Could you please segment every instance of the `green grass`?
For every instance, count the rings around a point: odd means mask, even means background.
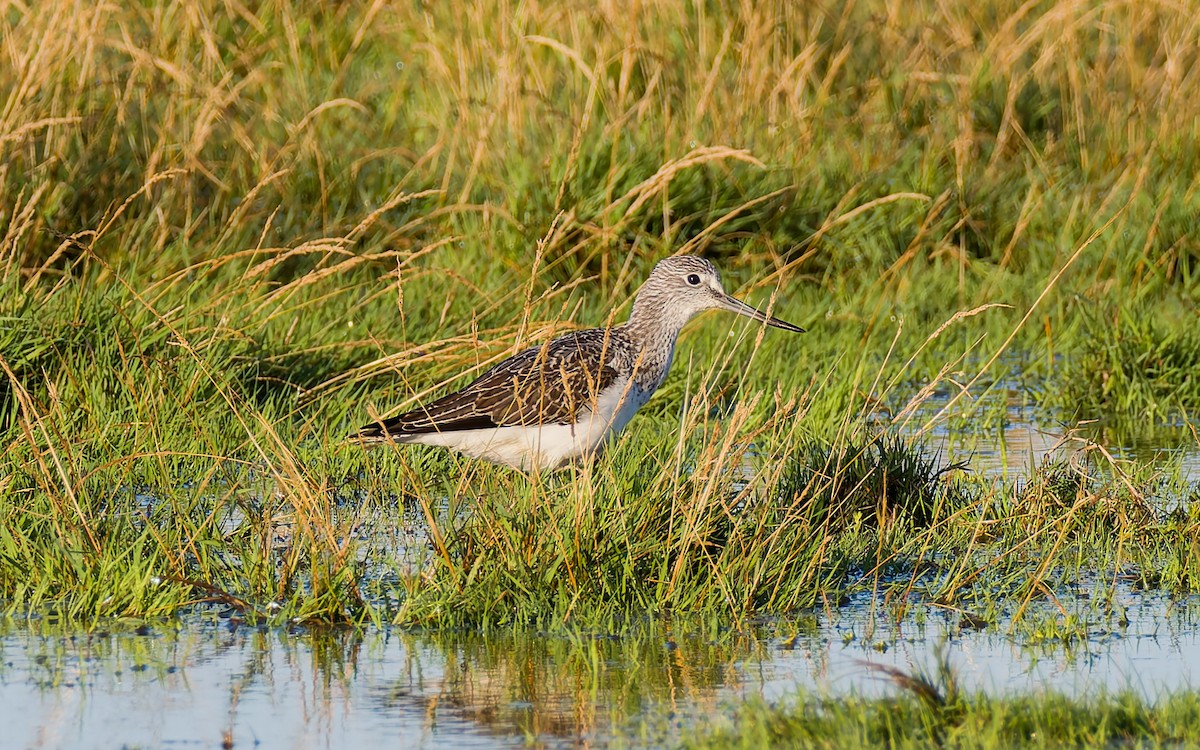
[[[1200,380],[1193,375],[1200,366],[1200,328],[1192,321],[1179,325],[1164,321],[1157,310],[1122,306],[1107,312],[1087,311],[1082,318],[1079,351],[1065,364],[1060,389],[1055,400],[1074,417],[1118,422],[1139,419],[1159,423],[1178,421],[1200,412]]]
[[[917,4],[896,16],[881,2],[778,8],[699,6],[620,9],[349,3],[319,8],[276,0],[250,6],[219,4],[2,5],[0,164],[0,603],[13,617],[48,609],[85,624],[107,615],[154,619],[209,600],[267,621],[385,622],[436,627],[619,623],[686,610],[729,621],[804,608],[864,590],[1023,607],[1047,580],[1086,569],[1133,571],[1147,584],[1182,593],[1200,589],[1195,492],[1175,514],[1157,511],[1163,464],[1119,462],[1101,438],[1086,443],[1093,477],[1065,490],[1048,474],[1008,488],[933,463],[927,438],[899,437],[946,423],[993,435],[1006,417],[992,393],[1016,356],[1033,395],[1065,419],[1103,417],[1133,429],[1194,420],[1198,249],[1191,230],[1198,159],[1196,29],[1186,8],[1108,3]],[[608,455],[558,476],[534,479],[420,447],[367,453],[343,440],[355,427],[461,384],[503,356],[568,329],[620,319],[654,261],[684,249],[716,259],[732,291],[811,331],[795,338],[712,315],[685,333],[671,377]],[[418,541],[414,552],[384,543],[404,516]],[[945,414],[925,402],[939,390],[955,401]]]
[[[781,747],[1005,748],[1180,747],[1200,741],[1200,693],[1186,691],[1149,698],[1132,691],[1071,696],[1049,690],[1013,695],[964,692],[944,650],[938,653],[934,670],[910,672],[890,666],[864,664],[864,668],[892,685],[892,695],[885,697],[850,696],[837,699],[801,694],[773,705],[757,699],[743,703],[729,715],[703,721],[686,735],[680,745],[689,748]]]
[[[1185,747],[1200,741],[1200,701],[1194,692],[1168,696],[1152,704],[1132,693],[1077,699],[1053,693],[1002,697],[979,695],[958,696],[953,703],[938,705],[911,695],[886,699],[804,700],[795,708],[780,708],[754,701],[738,709],[732,719],[696,732],[681,745],[688,748],[849,748],[872,747],[909,748],[943,747],[968,748],[1081,748],[1110,747],[1162,748]]]

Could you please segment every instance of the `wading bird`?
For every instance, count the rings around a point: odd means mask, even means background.
[[[724,293],[717,268],[700,257],[681,255],[659,261],[635,297],[629,320],[623,325],[572,332],[524,350],[492,367],[468,386],[420,407],[362,428],[354,438],[364,443],[395,442],[446,447],[474,457],[530,472],[558,469],[572,460],[597,453],[605,443],[620,432],[663,382],[671,365],[676,340],[684,325],[697,314],[710,309],[727,310],[782,329],[803,334],[804,329],[770,316]]]

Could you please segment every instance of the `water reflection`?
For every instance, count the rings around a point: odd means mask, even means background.
[[[385,741],[405,747],[494,747],[526,744],[589,747],[610,737],[613,729],[650,709],[672,711],[714,705],[719,695],[746,682],[740,665],[769,657],[765,640],[758,636],[678,637],[657,627],[631,637],[447,634],[421,635],[385,629],[293,633],[236,626],[213,618],[188,619],[176,627],[138,631],[83,634],[59,633],[47,627],[15,631],[0,638],[0,680],[5,698],[0,714],[7,725],[17,727],[17,747],[78,746],[97,739],[102,746],[191,744],[272,747],[338,747]]]
[[[1181,482],[1200,482],[1200,436],[1195,425],[1182,420],[1167,425],[1125,420],[1068,420],[1039,407],[1024,384],[1016,380],[1004,380],[994,385],[978,400],[962,398],[952,404],[953,393],[939,389],[910,411],[882,411],[874,415],[875,423],[897,427],[902,434],[923,437],[944,465],[966,460],[972,469],[987,478],[1010,481],[1030,475],[1037,467],[1051,461],[1078,461],[1095,445],[1104,446],[1114,459],[1177,465]]]
[[[698,637],[676,638],[664,633],[646,633],[623,638],[600,636],[555,637],[506,635],[494,638],[437,635],[425,638],[403,637],[409,653],[432,649],[440,654],[436,670],[427,661],[409,660],[404,670],[371,691],[371,701],[385,714],[422,714],[433,717],[447,715],[468,720],[498,736],[517,735],[538,743],[557,744],[556,739],[584,747],[603,742],[618,726],[649,709],[672,712],[713,705],[721,691],[743,684],[740,665],[752,658],[765,658],[765,641],[752,637],[726,637],[714,643]]]
[[[773,620],[739,633],[680,629],[647,624],[627,636],[451,633],[423,634],[387,629],[288,632],[244,627],[211,615],[193,615],[172,626],[80,634],[41,625],[0,635],[0,719],[9,730],[5,741],[19,747],[201,746],[325,748],[379,744],[406,747],[603,747],[619,736],[629,745],[661,746],[694,718],[711,716],[752,695],[784,700],[796,692],[875,695],[895,689],[863,664],[884,664],[910,670],[929,666],[942,643],[964,687],[998,693],[1052,689],[1073,693],[1134,689],[1153,701],[1165,691],[1195,687],[1200,670],[1192,655],[1200,652],[1199,599],[1174,599],[1118,587],[1118,591],[1062,593],[1055,605],[1032,609],[1021,627],[975,627],[958,611],[917,607],[897,622],[867,596],[839,608],[789,621]]]

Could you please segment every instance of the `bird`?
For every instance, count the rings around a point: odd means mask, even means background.
[[[525,349],[495,365],[465,387],[412,410],[362,427],[353,437],[362,444],[395,443],[445,447],[479,459],[531,473],[559,470],[576,460],[596,455],[620,432],[663,383],[671,365],[678,336],[693,316],[710,309],[726,310],[786,331],[805,333],[805,329],[769,315],[725,293],[717,267],[707,260],[693,255],[674,255],[658,262],[634,298],[628,321],[616,326],[574,331]]]

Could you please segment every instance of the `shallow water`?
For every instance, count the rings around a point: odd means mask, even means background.
[[[902,434],[921,437],[943,465],[963,461],[970,470],[992,480],[1013,482],[1029,476],[1038,467],[1050,461],[1079,461],[1088,453],[1097,454],[1099,445],[1116,461],[1154,462],[1177,471],[1176,483],[1182,485],[1200,482],[1200,437],[1185,420],[1163,425],[1123,422],[1071,421],[1040,407],[1028,388],[1017,379],[1004,379],[992,386],[980,399],[961,398],[951,404],[952,392],[939,389],[906,414],[901,407],[874,415],[877,423],[897,427]]]
[[[915,609],[896,623],[865,596],[837,609],[787,621],[770,621],[741,632],[672,631],[651,625],[620,638],[602,634],[544,635],[415,634],[387,628],[322,632],[254,629],[210,612],[194,613],[169,626],[90,633],[65,633],[41,622],[0,635],[0,719],[7,728],[6,747],[195,747],[332,748],[378,743],[403,747],[602,747],[612,743],[657,746],[676,738],[690,724],[754,695],[782,701],[798,693],[879,695],[896,689],[868,664],[931,670],[943,650],[964,687],[1002,693],[1050,689],[1076,695],[1130,689],[1152,700],[1172,691],[1200,686],[1200,598],[1178,600],[1119,588],[1111,599],[1086,589],[1059,599],[1081,624],[1069,640],[1042,640],[1037,626],[1008,633],[1004,622],[981,629],[965,627],[960,613],[930,608]],[[1063,621],[1058,611],[1040,603],[1028,621]]]
[[[1171,691],[1200,688],[1200,597],[1177,599],[1108,582],[1085,582],[1033,603],[1020,624],[974,622],[966,613],[919,604],[899,617],[868,595],[793,619],[767,621],[737,632],[649,623],[626,634],[536,634],[415,633],[392,629],[321,631],[254,628],[210,608],[195,611],[167,625],[84,633],[38,621],[0,631],[0,723],[8,728],[0,746],[39,748],[178,747],[338,748],[374,744],[414,748],[661,746],[677,740],[688,728],[753,696],[781,702],[807,695],[879,695],[897,690],[873,665],[933,673],[941,655],[950,662],[962,688],[998,694],[1050,690],[1076,695],[1131,690],[1152,701]],[[1017,482],[1047,460],[1077,460],[1099,442],[1115,459],[1163,462],[1173,479],[1163,486],[1178,496],[1200,480],[1200,445],[1186,424],[1130,436],[1101,425],[1062,425],[1041,413],[1022,388],[1011,385],[990,389],[988,398],[1003,400],[1003,419],[979,429],[965,429],[966,403],[947,419],[930,420],[949,401],[950,393],[935,393],[899,428],[908,435],[920,435],[942,465],[962,460],[989,482]],[[366,550],[387,550],[388,565],[368,565],[367,578],[393,576],[397,568],[420,568],[429,551],[422,516],[412,513],[365,520],[356,530]]]

